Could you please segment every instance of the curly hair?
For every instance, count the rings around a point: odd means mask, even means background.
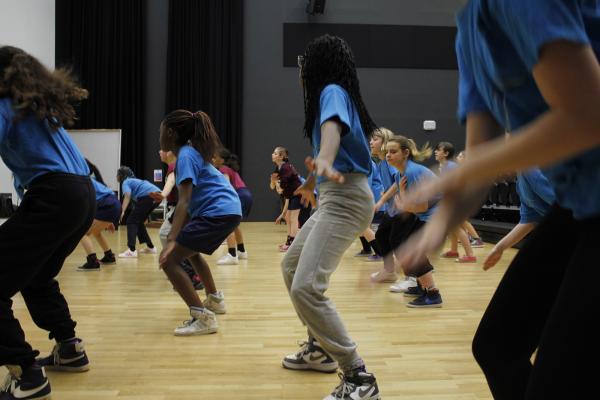
[[[357,109],[364,134],[367,138],[376,127],[362,99],[360,92],[359,80],[356,71],[353,54],[347,43],[340,37],[328,35],[323,35],[310,42],[306,49],[301,68],[301,76],[304,92],[304,106],[305,114],[304,135],[312,140],[312,131],[319,112],[320,93],[327,84],[337,84],[346,90]]]
[[[165,127],[174,131],[177,136],[176,144],[182,146],[190,142],[193,147],[202,155],[203,159],[209,162],[216,153],[216,150],[222,146],[213,124],[208,114],[202,111],[193,112],[181,110],[175,110],[166,115],[162,122]]]
[[[220,157],[224,159],[224,164],[232,169],[237,172],[240,172],[240,168],[239,159],[237,155],[233,153],[228,149],[224,147],[221,147],[218,152]]]
[[[88,97],[88,92],[80,87],[68,69],[58,69],[51,71],[41,64],[36,58],[17,48],[3,45],[0,49],[0,97],[9,97],[15,110],[15,120],[24,119],[28,114],[33,113],[39,120],[46,120],[51,128],[56,131],[59,127],[72,125],[77,118],[75,107],[79,102]]]

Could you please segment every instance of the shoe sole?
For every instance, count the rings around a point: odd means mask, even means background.
[[[226,314],[227,311],[225,310],[217,310],[210,308],[206,307],[207,309],[211,311],[215,314],[220,315]]]
[[[77,271],[80,272],[92,272],[99,271],[102,269],[98,268],[89,269],[83,268],[77,268]]]
[[[394,283],[398,281],[397,277],[396,279],[391,279],[379,280],[375,280],[371,279],[371,282],[374,283]]]
[[[312,371],[326,373],[334,373],[339,369],[337,363],[334,368],[330,366],[320,366],[314,367],[307,364],[301,364],[301,365],[290,363],[286,363],[285,358],[282,362],[282,366],[286,369],[300,371]]]
[[[116,259],[115,261],[109,262],[104,262],[100,261],[101,264],[104,265],[112,265],[116,264]]]
[[[389,291],[393,293],[406,293],[406,292],[408,289],[409,288],[405,289],[401,289],[403,290],[398,289],[394,289],[390,288]]]
[[[407,297],[411,297],[416,298],[421,296],[424,294],[410,294],[406,292],[404,292],[404,296]]]
[[[240,263],[238,262],[223,262],[221,263],[217,262],[217,265],[237,265]]]
[[[189,333],[179,333],[175,332],[174,335],[175,336],[181,337],[190,336],[197,336],[202,335],[213,334],[217,332],[218,330],[218,328],[210,328],[212,329],[197,332]]]
[[[60,366],[54,366],[50,365],[44,366],[45,369],[49,371],[62,372],[79,373],[86,372],[90,370],[90,364],[78,367]]]
[[[412,308],[442,308],[442,304],[423,305],[414,305],[409,303],[405,305],[407,306],[405,307]]]

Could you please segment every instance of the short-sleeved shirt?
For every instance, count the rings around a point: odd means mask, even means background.
[[[373,160],[371,160],[371,169],[368,178],[369,185],[371,189],[374,196],[374,200],[375,202],[379,201],[384,191],[383,185],[379,173],[377,166]],[[384,209],[380,211],[385,211]]]
[[[387,192],[395,183],[396,176],[398,173],[397,169],[388,164],[387,160],[382,160],[377,164],[377,168],[380,176],[383,187],[383,192]],[[394,203],[394,198],[391,198],[381,209],[381,211],[385,211],[390,216],[395,216],[398,212]]]
[[[282,190],[282,194],[284,198],[289,199],[293,197],[296,190],[302,184],[298,174],[296,170],[290,162],[285,162],[279,166],[277,171],[279,178],[279,183]]]
[[[114,194],[113,190],[98,181],[94,178],[92,176],[92,183],[94,187],[96,195],[96,200],[97,202],[101,200],[110,196],[114,196]]]
[[[464,120],[469,112],[487,111],[508,131],[514,131],[531,122],[549,109],[536,84],[532,74],[533,67],[538,63],[540,51],[545,44],[561,40],[591,46],[597,58],[600,53],[600,2],[581,0],[470,0],[457,17],[458,32],[456,46],[459,69],[459,119]],[[576,220],[600,215],[600,146],[543,170],[554,190],[558,204],[573,211]]]
[[[219,171],[223,174],[228,176],[229,177],[229,181],[236,191],[242,188],[246,188],[246,185],[240,176],[238,172],[231,168],[225,165],[224,165],[219,168]]]
[[[84,158],[66,131],[61,127],[54,131],[50,127],[47,121],[38,119],[35,115],[31,114],[20,120],[15,122],[15,113],[10,98],[0,98],[0,157],[15,176],[15,180],[22,189],[28,189],[31,182],[37,177],[52,172],[66,173],[83,176],[89,175],[89,168]]]
[[[213,217],[237,215],[242,216],[240,199],[238,195],[222,173],[217,170],[211,163],[204,160],[199,152],[191,146],[187,145],[180,148],[177,156],[176,175],[177,184],[180,185],[186,181],[191,181],[193,188],[188,210],[189,214],[193,217]]]
[[[415,186],[420,182],[426,179],[436,178],[436,176],[430,169],[411,160],[408,160],[404,174],[398,172],[395,176],[395,182],[398,186],[398,190],[400,190],[400,181],[405,175],[407,179],[407,190]],[[435,211],[437,204],[436,200],[430,203],[428,210],[420,213],[416,213],[417,218],[422,221],[427,221]]]
[[[135,178],[126,178],[122,183],[122,189],[123,195],[130,194],[133,201],[146,196],[153,192],[162,192],[159,188],[148,181]]]
[[[539,169],[535,168],[521,173],[517,177],[516,189],[521,201],[520,212],[520,223],[524,224],[529,223],[536,223],[541,221],[547,213],[555,201],[555,197],[554,192],[549,182]]]
[[[336,84],[329,84],[321,92],[319,117],[315,122],[312,135],[313,154],[316,159],[320,151],[321,126],[330,119],[342,124],[342,135],[339,148],[332,167],[341,173],[360,173],[368,175],[371,165],[371,158],[369,146],[361,124],[357,109],[346,90]],[[319,177],[318,182],[325,181],[325,177]]]
[[[438,171],[439,169],[439,174],[441,175],[458,167],[458,165],[456,162],[449,160],[443,165],[440,164]]]

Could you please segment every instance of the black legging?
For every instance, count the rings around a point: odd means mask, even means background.
[[[577,221],[573,219],[571,212],[555,206],[540,225],[530,234],[524,246],[514,259],[500,283],[480,323],[473,341],[473,352],[487,379],[491,391],[495,399],[556,399],[595,398],[596,383],[593,375],[599,369],[595,363],[598,347],[598,333],[590,325],[598,319],[598,304],[594,291],[598,278],[598,246],[600,242],[600,218]],[[538,348],[534,366],[529,360]],[[584,366],[586,358],[593,366]]]
[[[130,250],[134,251],[136,247],[136,237],[138,238],[140,243],[146,243],[150,248],[154,247],[145,226],[145,221],[153,210],[159,205],[149,196],[145,196],[137,199],[137,200],[133,209],[127,218],[126,225],[127,223],[127,243]]]

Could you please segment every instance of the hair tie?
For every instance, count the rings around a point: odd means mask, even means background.
[[[196,112],[192,112],[191,114],[192,118],[197,120],[201,119],[200,112],[198,111]]]

